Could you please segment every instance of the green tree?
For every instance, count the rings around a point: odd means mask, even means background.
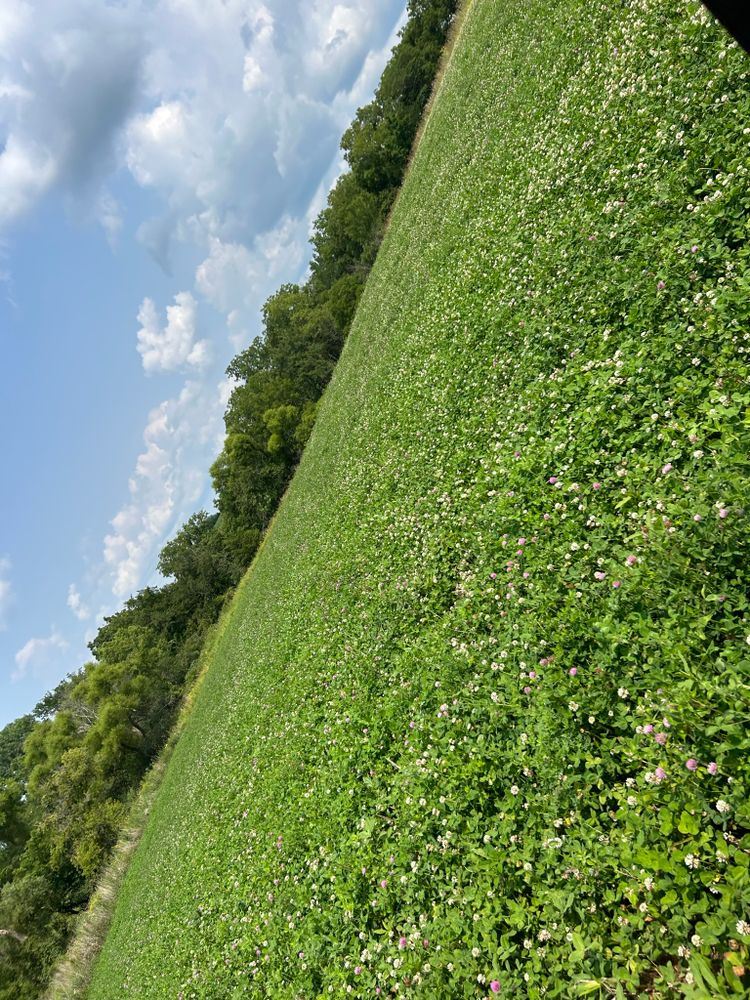
[[[0,779],[19,779],[23,772],[23,749],[24,743],[36,723],[34,715],[27,714],[5,726],[0,732]]]
[[[158,567],[163,576],[174,578],[175,583],[172,588],[172,597],[184,605],[184,613],[191,615],[202,614],[211,620],[215,618],[225,594],[237,583],[242,570],[242,565],[227,544],[226,539],[217,526],[219,515],[200,511],[190,517],[173,539],[164,546],[159,557]]]
[[[4,883],[12,874],[14,864],[25,844],[29,833],[22,785],[17,781],[5,778],[0,784],[0,884]]]

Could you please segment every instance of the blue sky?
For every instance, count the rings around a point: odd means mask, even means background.
[[[404,18],[404,0],[23,0],[0,3],[0,462],[0,726],[33,707],[43,694],[89,657],[86,645],[103,617],[155,577],[156,558],[164,542],[194,510],[212,505],[208,467],[222,445],[223,411],[229,388],[223,373],[230,358],[259,332],[260,305],[281,283],[303,277],[309,257],[309,230],[341,165],[338,143],[356,108],[369,100]]]

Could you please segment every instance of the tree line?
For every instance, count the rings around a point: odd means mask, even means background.
[[[409,0],[407,20],[371,102],[358,110],[341,143],[349,168],[339,177],[313,227],[310,275],[304,284],[284,284],[263,306],[263,333],[233,359],[226,372],[236,380],[225,414],[226,440],[211,470],[217,511],[194,513],[161,552],[157,566],[167,583],[140,591],[104,622],[90,646],[93,659],[47,694],[33,711],[0,730],[0,1000],[35,1000],[45,988],[81,911],[86,907],[142,779],[164,745],[184,694],[194,679],[204,639],[249,564],[295,468],[313,426],[317,405],[343,347],[405,169],[458,0]]]

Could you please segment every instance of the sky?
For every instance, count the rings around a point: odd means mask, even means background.
[[[192,512],[213,507],[208,468],[222,446],[227,362],[260,332],[260,306],[281,283],[303,279],[308,266],[310,228],[343,164],[338,143],[358,107],[370,99],[406,14],[403,0],[0,0],[0,726],[31,709],[57,682],[91,658],[87,646],[102,620],[142,587],[157,582],[158,551]]]

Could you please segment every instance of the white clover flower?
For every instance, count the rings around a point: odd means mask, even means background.
[[[742,919],[737,921],[736,926],[737,933],[744,936],[750,936],[750,923]]]
[[[731,806],[723,799],[719,799],[715,804],[717,810],[721,813],[726,813],[731,810]]]
[[[518,795],[520,790],[517,785],[512,785],[510,789],[511,794],[515,796]]]
[[[699,858],[691,853],[688,853],[684,859],[684,863],[688,868],[693,869],[697,869],[700,864]]]
[[[618,696],[622,699],[627,699],[629,696],[629,692],[625,687],[620,687],[617,692]]]

